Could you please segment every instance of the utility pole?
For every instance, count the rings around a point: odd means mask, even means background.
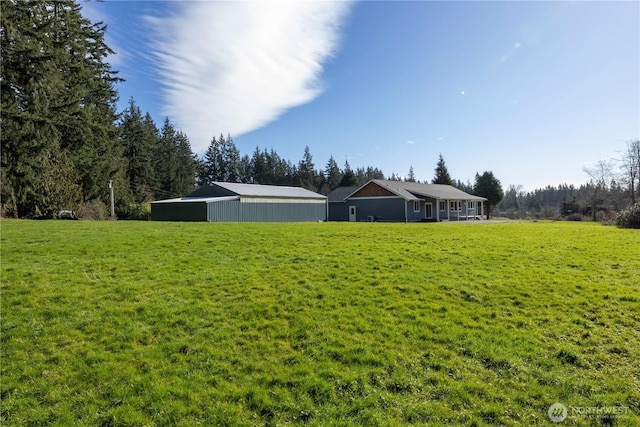
[[[110,217],[111,219],[115,219],[115,215],[114,198],[114,192],[112,180],[109,180],[108,185],[109,190],[110,188]]]

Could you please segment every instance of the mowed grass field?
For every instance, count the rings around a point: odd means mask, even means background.
[[[270,425],[299,424],[320,425],[552,425],[547,410],[555,402],[578,408],[617,408],[617,417],[571,412],[561,425],[640,425],[640,232],[576,222],[392,224],[372,223],[268,224],[34,221],[5,220],[1,221],[1,425],[119,426]]]

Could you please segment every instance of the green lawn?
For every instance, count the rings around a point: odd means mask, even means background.
[[[167,425],[274,425],[306,423],[310,425],[552,425],[546,410],[556,401],[575,408],[629,408],[616,418],[572,412],[561,425],[640,424],[640,232],[588,223],[449,223],[413,224],[347,223],[268,224],[34,221],[2,220],[1,225],[1,425],[120,426]]]

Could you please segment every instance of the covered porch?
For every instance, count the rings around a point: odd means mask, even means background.
[[[462,199],[441,199],[422,196],[419,196],[418,200],[406,202],[410,212],[406,214],[407,220],[412,221],[432,222],[449,221],[481,220],[484,213],[484,207],[483,200],[473,199],[474,200]]]
[[[481,220],[484,213],[484,205],[483,200],[473,199],[474,200],[458,199],[445,199],[438,201],[438,209],[436,209],[436,221],[456,221],[477,220]]]

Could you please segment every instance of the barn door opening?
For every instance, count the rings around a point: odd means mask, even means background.
[[[349,221],[351,222],[355,222],[356,220],[356,206],[350,206],[349,209]]]

